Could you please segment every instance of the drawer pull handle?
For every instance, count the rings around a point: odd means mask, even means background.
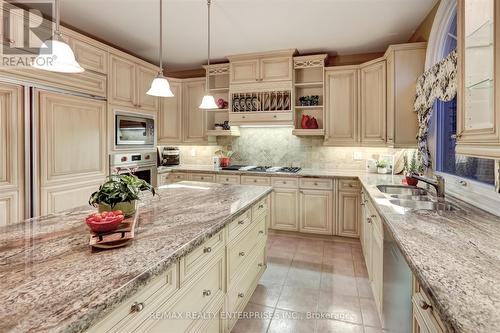
[[[239,252],[239,256],[243,257],[244,255],[245,257],[245,253],[246,252],[243,251]]]
[[[255,184],[257,181],[256,179],[253,180]]]
[[[285,181],[283,181],[283,184],[287,184],[287,182]]]
[[[264,232],[265,231],[261,230],[260,229],[259,234],[264,234]]]
[[[372,222],[371,218],[367,218],[367,222],[369,223],[373,223]]]
[[[244,293],[238,293],[238,297],[241,298],[245,297],[244,296]]]
[[[210,296],[211,295],[211,291],[209,290],[204,290],[203,292],[203,296]]]
[[[263,265],[264,264],[260,263],[259,262],[258,267],[263,267]]]
[[[145,306],[143,302],[135,302],[131,305],[130,312],[132,313],[139,312],[143,310]]]
[[[376,218],[377,216],[373,214],[372,216],[371,214],[371,218]]]
[[[224,180],[229,181],[229,179],[227,178]]]
[[[265,207],[263,206],[265,205],[261,204],[257,207],[261,209]]]
[[[314,182],[314,185],[317,186],[319,184],[316,182]]]
[[[348,184],[348,187],[353,187],[353,185],[352,184]]]
[[[423,300],[420,301],[420,306],[423,310],[432,309],[432,305],[429,304]]]
[[[204,253],[210,253],[212,250],[212,248],[210,247],[205,247],[203,250]]]
[[[365,206],[365,203],[364,202],[360,204],[361,206]]]
[[[246,222],[244,220],[240,220],[239,222],[238,220],[238,224],[242,225]]]

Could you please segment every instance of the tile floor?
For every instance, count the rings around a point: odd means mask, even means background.
[[[303,333],[382,333],[368,278],[367,271],[359,241],[327,240],[280,234],[269,234],[267,247],[268,266],[244,312],[259,314],[258,319],[240,319],[232,331],[233,333],[286,332]]]

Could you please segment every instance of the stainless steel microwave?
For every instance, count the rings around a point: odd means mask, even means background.
[[[155,127],[154,118],[142,115],[126,114],[117,113],[115,116],[115,143],[117,147],[135,147],[139,148],[154,147],[155,141]]]

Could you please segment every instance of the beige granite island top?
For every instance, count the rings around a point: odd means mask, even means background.
[[[165,271],[170,264],[220,230],[235,217],[271,191],[270,187],[210,184],[206,183],[184,182],[159,189],[155,198],[145,198],[141,204],[139,222],[136,237],[132,243],[125,247],[106,251],[92,252],[89,247],[89,234],[83,218],[94,210],[86,207],[74,211],[31,219],[21,224],[0,228],[0,332],[81,332],[102,318],[120,303],[157,275]]]

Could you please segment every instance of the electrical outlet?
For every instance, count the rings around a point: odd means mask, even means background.
[[[353,153],[353,160],[362,160],[364,159],[364,155],[363,152],[356,151],[354,152]]]

